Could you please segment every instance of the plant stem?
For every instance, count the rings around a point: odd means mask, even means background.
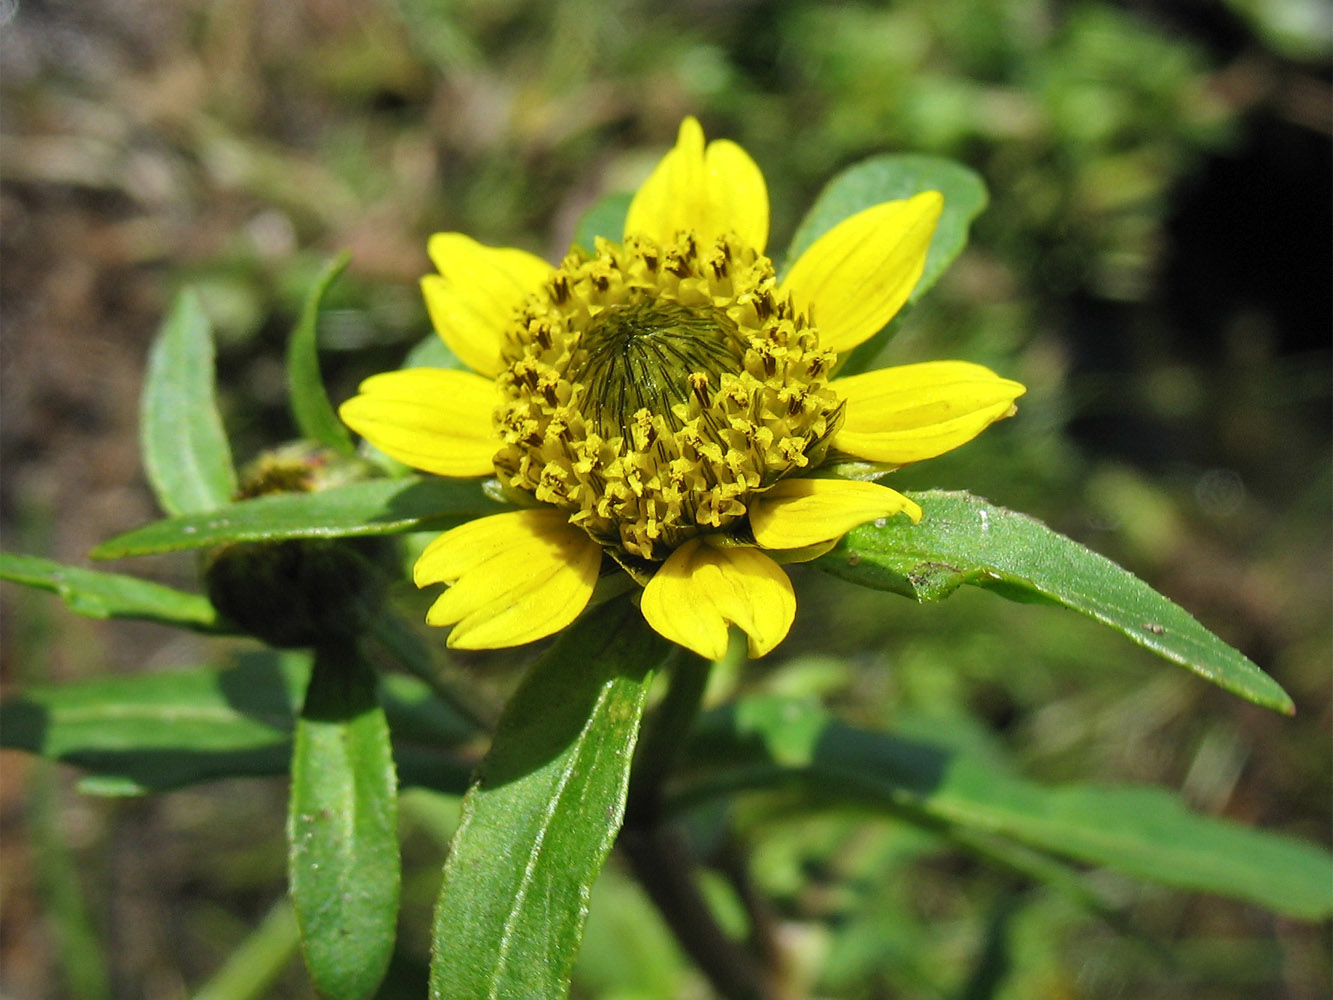
[[[727,935],[717,923],[699,888],[688,849],[678,829],[656,825],[640,828],[627,825],[622,831],[619,843],[635,875],[663,916],[680,945],[699,967],[719,994],[732,1000],[778,1000],[780,995],[766,971],[752,955]]]
[[[662,823],[663,789],[681,751],[701,703],[713,663],[692,654],[678,659],[669,669],[669,687],[643,737],[632,774],[626,818],[618,843],[635,875],[668,924],[680,945],[693,959],[718,993],[733,1000],[778,1000],[777,976],[739,943],[731,939],[718,924],[699,887],[688,846],[677,828]]]
[[[656,823],[660,814],[664,785],[673,768],[699,709],[713,664],[694,654],[677,656],[666,668],[669,680],[665,696],[654,712],[641,741],[632,772],[627,810],[627,823],[632,817]]]

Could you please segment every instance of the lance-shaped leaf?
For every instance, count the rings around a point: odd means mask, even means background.
[[[0,704],[0,747],[22,750],[84,769],[80,790],[93,794],[132,795],[164,791],[221,778],[285,775],[291,763],[291,737],[299,705],[311,672],[308,654],[246,653],[237,666],[225,669],[206,667],[163,673],[98,678],[57,686],[32,687]],[[427,686],[411,678],[395,675],[381,678],[380,695],[394,735],[403,781],[461,796],[471,771],[467,755],[477,735],[476,727],[433,695]]]
[[[320,309],[326,293],[348,264],[351,256],[344,252],[323,268],[306,297],[299,320],[288,342],[287,355],[287,378],[290,404],[294,420],[301,435],[346,454],[355,454],[355,446],[347,429],[338,418],[328,398],[320,371],[317,332]]]
[[[703,715],[692,736],[672,804],[675,809],[747,789],[801,786],[819,803],[833,798],[865,803],[947,833],[1004,837],[1037,850],[1178,887],[1242,899],[1291,916],[1317,921],[1333,914],[1333,857],[1315,845],[1219,819],[1190,814],[1175,796],[1156,788],[1077,785],[1049,788],[1015,777],[996,761],[940,743],[867,731],[843,724],[813,703],[761,696]]]
[[[931,491],[909,494],[925,511],[919,526],[899,517],[855,529],[816,564],[833,574],[864,586],[894,591],[924,602],[942,599],[964,584],[984,587],[1013,600],[1054,604],[1075,610],[1118,630],[1135,642],[1252,702],[1290,714],[1295,706],[1282,688],[1253,662],[1208,631],[1187,612],[1114,563],[1031,518],[964,493]]]
[[[222,629],[216,610],[204,596],[180,591],[164,585],[130,576],[65,565],[44,558],[0,552],[0,578],[58,594],[69,608],[79,614],[98,619],[125,619],[150,621],[206,632]]]
[[[166,789],[227,776],[283,773],[288,766],[290,732],[308,668],[299,657],[249,656],[231,670],[200,669],[119,677],[102,677],[56,687],[33,687],[0,705],[0,745],[83,767],[96,778],[91,789],[102,794],[135,794]]]
[[[216,405],[212,328],[195,293],[187,289],[178,295],[151,349],[140,409],[140,442],[147,477],[162,508],[171,515],[209,510],[227,503],[236,490],[237,483],[229,446]]]
[[[312,493],[271,494],[232,504],[224,508],[155,522],[100,543],[91,554],[94,559],[112,559],[218,545],[227,542],[380,535],[447,527],[472,517],[502,511],[483,481],[408,477],[359,482]]]
[[[589,893],[623,819],[630,765],[652,672],[670,654],[671,646],[646,627],[636,608],[623,599],[601,606],[567,631],[552,650],[531,671],[505,709],[490,750],[464,800],[462,823],[451,846],[433,924],[432,998],[539,997],[544,1000],[564,996],[582,932]]]
[[[983,180],[971,170],[947,159],[917,154],[892,154],[877,156],[850,167],[827,184],[796,231],[786,257],[787,268],[823,234],[852,215],[883,202],[905,199],[924,191],[937,190],[944,196],[944,207],[929,249],[923,272],[899,318],[935,284],[967,244],[970,224],[985,207],[989,198]],[[840,375],[850,375],[865,370],[897,328],[897,318],[841,362]]]
[[[377,699],[375,673],[353,642],[331,643],[318,649],[295,735],[288,819],[290,892],[297,916],[307,968],[319,994],[331,1000],[361,1000],[374,994],[393,954],[399,897],[400,869],[397,830],[397,783],[387,721]]]

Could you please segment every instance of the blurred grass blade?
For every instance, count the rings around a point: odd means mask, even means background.
[[[596,239],[600,237],[620,244],[624,235],[624,223],[634,194],[622,192],[606,196],[596,203],[581,216],[576,227],[574,243],[590,252],[595,250]]]
[[[237,666],[226,669],[204,667],[172,672],[99,678],[58,686],[33,686],[0,704],[0,747],[22,750],[85,769],[80,789],[91,794],[130,795],[159,792],[220,778],[280,775],[288,772],[296,713],[311,672],[307,654],[261,652],[244,655]],[[458,795],[466,788],[469,766],[459,752],[469,747],[478,732],[472,722],[439,700],[425,684],[403,675],[381,678],[380,696],[394,733],[403,781]]]
[[[400,867],[397,833],[397,783],[386,717],[377,700],[375,670],[363,659],[355,643],[330,643],[316,651],[313,671],[295,733],[288,824],[290,891],[300,927],[304,958],[317,992],[329,1000],[363,1000],[375,994],[393,954],[399,901]]]
[[[238,485],[229,446],[217,408],[215,390],[213,331],[196,294],[189,288],[178,295],[151,348],[140,408],[140,442],[147,477],[162,508],[171,515],[210,510],[229,502]]]
[[[408,477],[358,482],[313,493],[272,494],[232,504],[224,508],[155,522],[100,543],[90,554],[96,559],[112,559],[211,546],[227,542],[380,535],[445,527],[471,517],[503,511],[481,481]]]
[[[64,565],[44,558],[0,552],[0,578],[55,593],[76,613],[98,619],[122,619],[143,620],[206,632],[218,630],[220,625],[217,613],[207,598],[134,577]]]
[[[294,420],[301,435],[345,454],[354,454],[356,449],[348,430],[338,418],[328,398],[320,371],[317,332],[321,306],[326,293],[350,261],[350,254],[344,252],[326,265],[321,271],[306,297],[299,320],[289,339],[286,358],[289,399]]]
[[[1278,913],[1318,921],[1333,914],[1333,857],[1317,846],[1223,820],[1190,814],[1173,794],[1155,788],[1076,785],[1048,788],[1016,778],[993,760],[939,743],[871,732],[844,725],[815,704],[778,697],[758,697],[703,715],[687,748],[686,779],[673,800],[676,808],[751,788],[801,786],[824,802],[831,796],[870,804],[944,832],[1001,836],[1038,850],[1173,886],[1247,900]]]
[[[270,995],[276,981],[296,953],[299,942],[298,927],[289,901],[284,898],[273,906],[252,933],[235,949],[221,968],[192,996],[192,1000],[259,1000]]]
[[[105,948],[92,921],[69,838],[70,832],[61,800],[62,783],[53,766],[45,765],[26,772],[26,823],[32,870],[24,876],[35,881],[43,909],[43,923],[60,958],[62,995],[72,1000],[109,1000],[113,995]],[[16,863],[11,852],[10,863]]]
[[[964,584],[987,588],[1011,600],[1052,604],[1076,610],[1117,630],[1135,642],[1254,703],[1289,714],[1295,711],[1289,695],[1254,663],[1205,629],[1188,613],[1122,568],[1030,517],[998,507],[966,493],[933,491],[910,494],[926,512],[919,526],[901,518],[890,518],[883,526],[865,525],[855,529],[816,564],[837,576],[868,587],[893,591],[926,602],[940,600]]]
[[[845,170],[826,185],[794,234],[781,274],[823,234],[850,216],[882,202],[905,199],[924,191],[937,190],[944,196],[944,208],[928,252],[924,271],[898,318],[935,284],[967,244],[970,224],[986,206],[989,197],[984,183],[975,172],[951,160],[920,154],[885,154],[868,159]],[[895,320],[844,359],[839,370],[841,375],[850,375],[866,369],[892,335],[899,320]]]
[[[630,765],[653,670],[668,656],[672,648],[649,629],[627,599],[604,604],[571,628],[531,671],[506,707],[490,750],[464,800],[462,823],[451,846],[434,922],[431,996],[438,998],[526,997],[547,999],[564,996],[581,937],[590,891],[623,819]]]

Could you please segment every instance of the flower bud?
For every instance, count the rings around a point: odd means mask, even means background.
[[[392,540],[380,538],[348,538],[226,543],[205,555],[204,576],[208,596],[218,611],[255,636],[277,647],[299,647],[353,638],[365,628],[381,602],[396,548]],[[242,472],[238,500],[285,492],[315,492],[372,476],[376,467],[358,458],[350,458],[308,442],[297,442],[265,453]]]

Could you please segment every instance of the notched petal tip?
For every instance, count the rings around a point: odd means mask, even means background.
[[[601,564],[601,548],[583,532],[569,525],[566,514],[548,507],[503,513],[468,522],[438,537],[424,550],[413,571],[418,587],[443,582],[451,585],[428,610],[427,624],[453,627],[446,642],[451,648],[470,649],[504,648],[528,643],[560,631],[575,620],[590,600]]]
[[[716,140],[704,146],[704,132],[696,119],[688,116],[681,124],[676,144],[664,157],[633,198],[626,217],[624,235],[643,235],[662,243],[673,242],[680,231],[689,230],[705,242],[733,232],[741,241],[761,252],[765,249],[769,224],[769,202],[762,172],[741,146],[728,140]]]
[[[428,253],[440,273],[423,277],[420,283],[433,326],[459,358],[475,371],[492,376],[501,371],[500,348],[504,333],[526,296],[539,289],[553,270],[544,260],[520,249],[484,246],[463,233],[435,233],[428,242]]]
[[[648,625],[668,639],[710,659],[720,659],[727,649],[727,625],[734,624],[747,633],[750,658],[763,656],[785,639],[795,615],[795,594],[786,573],[766,555],[750,547],[715,548],[704,536],[686,542],[672,553],[645,587],[640,606]]]

